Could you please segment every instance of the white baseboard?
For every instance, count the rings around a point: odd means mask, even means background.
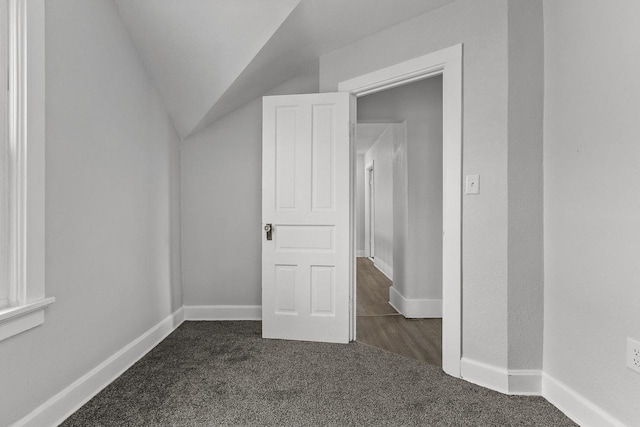
[[[388,278],[393,281],[393,268],[385,262],[378,258],[374,258],[374,266]]]
[[[508,371],[498,367],[462,357],[461,362],[461,377],[465,380],[481,386],[487,388],[503,393],[508,394]]]
[[[261,306],[184,306],[177,310],[140,336],[15,423],[11,427],[33,427],[58,425],[138,361],[186,320],[261,320]],[[464,380],[502,393],[514,395],[541,395],[575,422],[584,427],[599,426],[624,427],[624,424],[592,402],[563,383],[539,370],[509,370],[463,357],[461,361],[461,375]],[[413,300],[404,299],[392,286],[390,296],[399,306]],[[392,303],[400,313],[399,307]]]
[[[541,395],[542,372],[539,370],[509,370],[463,357],[461,360],[461,375],[464,380],[505,394],[514,395]]]
[[[410,299],[406,298],[398,292],[396,288],[392,286],[389,291],[389,302],[392,307],[406,318],[442,318],[442,299]]]
[[[357,250],[357,257],[368,257],[368,252],[364,250]]]
[[[601,426],[624,427],[624,424],[592,402],[563,383],[545,373],[542,376],[542,394],[547,400],[575,422],[582,427]]]
[[[181,307],[146,332],[61,391],[23,418],[15,423],[12,427],[23,426],[33,427],[40,426],[53,426],[58,425],[128,369],[176,329],[184,320],[184,311]]]
[[[508,370],[509,380],[509,394],[516,395],[530,395],[537,396],[541,395],[542,389],[542,370],[537,370],[520,369],[518,370]]]
[[[192,321],[212,321],[235,320],[262,320],[262,308],[258,305],[212,305],[210,306],[184,306],[185,314],[185,320]]]

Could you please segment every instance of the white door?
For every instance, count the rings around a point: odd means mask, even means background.
[[[262,318],[263,338],[270,338],[347,343],[350,338],[351,318],[350,314],[351,282],[354,278],[352,259],[355,255],[350,229],[353,220],[351,164],[353,157],[351,136],[354,128],[355,98],[347,92],[303,95],[271,96],[263,98],[262,291]],[[272,229],[269,237],[265,229],[268,225]]]

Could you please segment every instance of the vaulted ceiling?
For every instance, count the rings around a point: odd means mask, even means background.
[[[183,138],[200,129],[294,76],[317,68],[319,56],[409,19],[423,14],[449,3],[454,0],[115,0],[136,47],[179,133]]]

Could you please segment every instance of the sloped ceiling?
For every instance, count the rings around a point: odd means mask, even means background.
[[[207,125],[296,75],[317,68],[319,56],[409,19],[423,14],[452,2],[454,0],[115,0],[123,19],[176,128],[183,138]]]

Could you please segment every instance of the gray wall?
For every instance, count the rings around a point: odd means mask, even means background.
[[[57,299],[46,311],[44,325],[0,342],[0,375],[3,391],[0,395],[0,425],[8,425],[31,411],[152,327],[182,305],[180,280],[179,175],[179,139],[141,63],[112,0],[46,0],[46,294]]]
[[[365,168],[373,163],[374,169],[373,202],[374,206],[374,264],[390,278],[393,279],[394,243],[394,228],[393,179],[393,156],[394,134],[392,127],[387,126],[377,140],[365,155]]]
[[[420,299],[442,299],[442,106],[442,78],[439,76],[363,97],[358,100],[358,121],[383,120],[403,122],[406,128],[406,164],[396,168],[395,174],[407,173],[407,186],[396,190],[405,193],[406,202],[398,199],[393,221],[406,221],[406,234],[395,236],[403,241],[403,255],[397,254],[393,256],[394,272],[398,267],[403,270],[400,281],[394,280],[394,286],[405,298]],[[391,143],[389,151],[390,162],[393,162],[394,150]],[[388,127],[389,135],[392,139],[393,127]],[[403,204],[407,204],[406,209],[400,209]],[[400,224],[397,233],[404,227]],[[379,245],[376,239],[376,250]]]
[[[510,0],[508,12],[509,20],[509,65],[508,130],[509,146],[507,162],[508,166],[508,305],[509,369],[542,369],[543,323],[543,169],[542,165],[543,147],[544,45],[543,39],[542,4],[541,0]]]
[[[4,172],[8,170],[8,152],[5,138],[7,126],[8,94],[7,89],[0,91],[0,128],[2,131],[2,139],[0,143],[0,176],[0,188],[3,189],[9,188],[8,174]],[[9,276],[9,267],[8,263],[9,255],[7,242],[9,238],[8,227],[2,226],[0,229],[0,242],[4,242],[0,247],[0,280],[4,284]],[[8,77],[7,62],[8,54],[7,50],[8,44],[8,31],[0,31],[0,81],[6,82]],[[8,198],[4,197],[0,197],[0,224],[7,224],[9,208],[8,203]],[[4,308],[9,304],[8,300],[9,294],[7,286],[0,285],[0,308]],[[8,2],[0,2],[0,16],[3,21],[2,28],[6,29],[5,23],[8,10]]]
[[[394,272],[393,289],[403,297],[408,293],[407,289],[411,284],[407,282],[410,276],[408,257],[410,240],[409,219],[408,163],[407,136],[407,123],[393,124],[393,148],[392,152],[393,170],[393,214],[394,220],[393,224],[394,246],[393,250]],[[422,280],[412,283],[413,287],[423,288],[423,292],[426,292],[426,283]],[[392,301],[390,289],[389,301]]]
[[[605,2],[576,0],[544,1],[545,38],[544,204],[545,296],[544,372],[562,382],[617,418],[625,425],[640,425],[640,375],[624,367],[627,336],[640,341],[640,220],[640,200],[636,183],[640,181],[640,122],[637,117],[640,110],[640,57],[638,53],[640,1]]]
[[[358,154],[356,160],[356,219],[357,217],[356,224],[357,229],[356,234],[356,242],[357,256],[366,256],[365,252],[366,248],[365,243],[365,183],[364,154]]]
[[[262,99],[258,98],[185,140],[182,146],[182,164],[183,272],[185,305],[261,305],[261,273],[262,127]],[[294,78],[272,90],[268,95],[318,92],[318,74],[312,74]]]

